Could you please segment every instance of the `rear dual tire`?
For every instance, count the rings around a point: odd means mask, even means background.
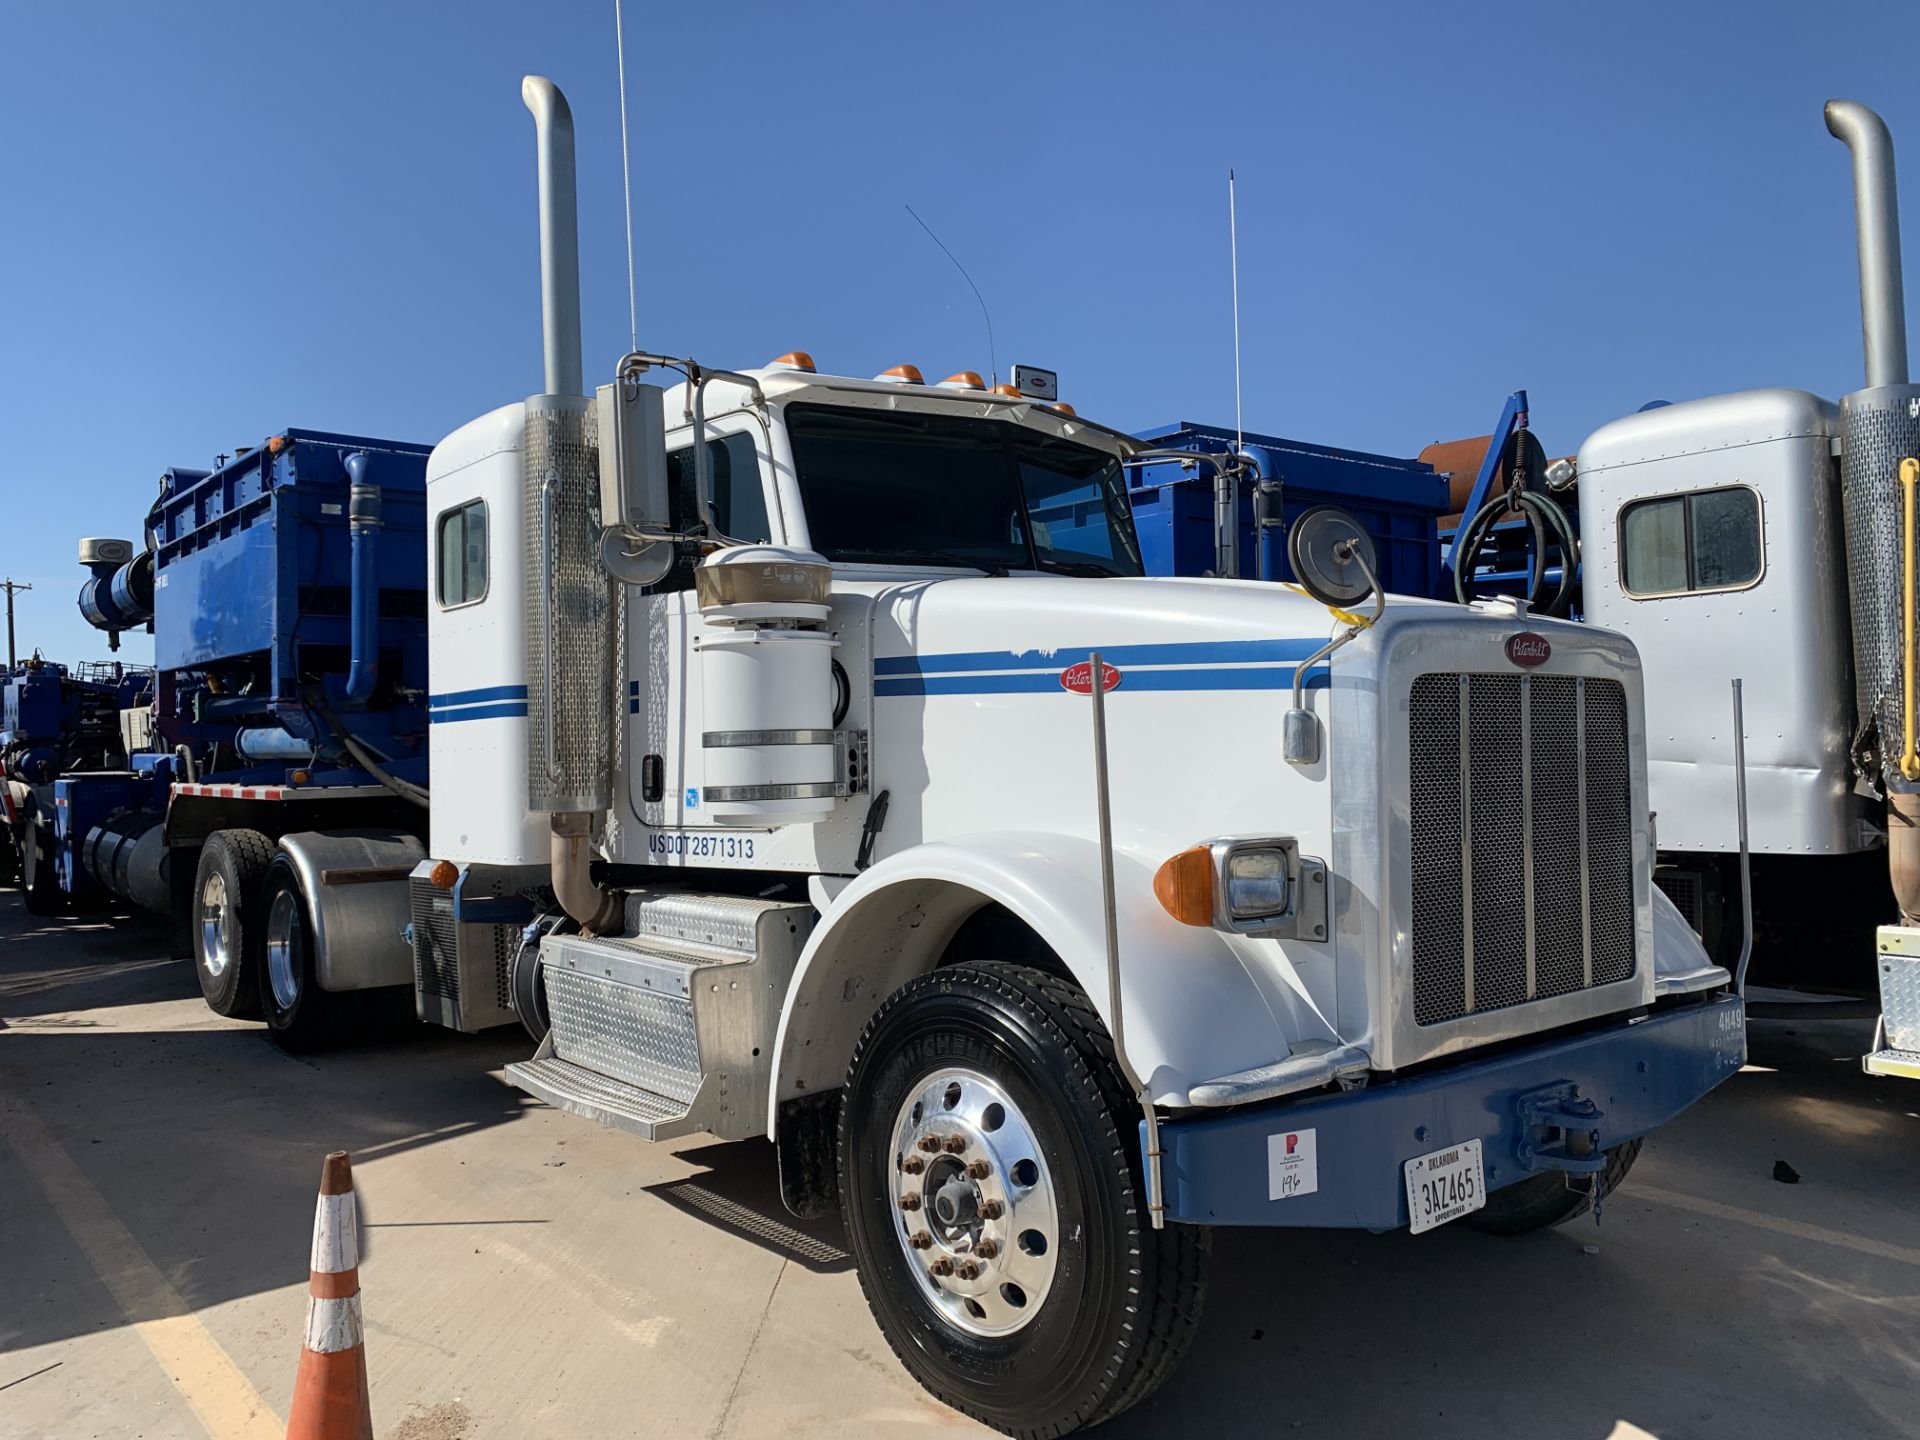
[[[69,910],[69,897],[59,887],[55,862],[51,818],[43,815],[38,805],[30,800],[17,832],[21,855],[21,885],[24,906],[29,914],[38,917],[50,917],[59,915]]]
[[[213,1012],[227,1018],[250,1019],[260,1016],[257,950],[260,888],[277,851],[274,842],[263,833],[249,829],[230,829],[213,832],[201,849],[193,889],[192,933],[195,968],[205,1002]]]
[[[342,1010],[348,999],[321,989],[315,971],[315,950],[307,898],[294,865],[284,854],[276,856],[267,868],[261,887],[259,963],[257,969],[258,1007],[273,1042],[290,1053],[304,1053],[328,1043],[338,1035]]]

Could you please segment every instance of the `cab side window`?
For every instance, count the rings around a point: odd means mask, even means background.
[[[485,501],[476,499],[442,512],[436,526],[437,580],[437,599],[441,608],[450,609],[479,602],[487,594],[487,511]]]
[[[712,474],[714,520],[721,533],[736,540],[766,542],[772,538],[758,457],[751,434],[742,432],[709,439],[706,445]],[[690,529],[698,523],[695,477],[692,446],[670,451],[667,457],[671,523],[675,529]],[[701,558],[696,543],[683,542],[673,571],[650,591],[658,593],[691,588],[693,569]]]
[[[1757,492],[1744,486],[1727,486],[1631,502],[1620,510],[1620,576],[1623,590],[1639,599],[1746,588],[1758,582],[1765,566],[1761,506]]]

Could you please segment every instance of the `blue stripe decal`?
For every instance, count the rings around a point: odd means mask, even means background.
[[[444,724],[470,720],[501,718],[525,718],[528,714],[528,707],[525,701],[482,705],[472,705],[449,711],[430,712],[429,721],[433,724]]]
[[[1299,660],[1310,656],[1324,642],[1310,638],[1290,639],[1177,642],[1112,646],[1102,650],[1103,660],[1119,668],[1149,665],[1241,665]],[[1051,674],[1090,659],[1093,647],[1063,647],[1050,652],[1034,649],[1022,651],[966,652],[942,655],[877,657],[874,663],[875,674],[882,676],[921,675],[1000,670],[1043,670]]]
[[[526,701],[529,689],[524,685],[499,685],[429,697],[429,709],[438,709],[481,702],[511,700]]]
[[[1125,692],[1181,692],[1291,689],[1297,667],[1276,666],[1260,668],[1131,670],[1124,672],[1118,690]],[[958,675],[878,678],[875,682],[876,697],[1003,694],[1070,693],[1060,683],[1056,672],[962,676]],[[1327,688],[1330,682],[1327,667],[1317,666],[1310,672],[1305,689]]]

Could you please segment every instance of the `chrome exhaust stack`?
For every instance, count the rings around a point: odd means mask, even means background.
[[[1920,388],[1910,384],[1893,144],[1885,123],[1873,110],[1856,102],[1830,99],[1823,110],[1827,128],[1852,154],[1866,387],[1842,397],[1841,489],[1852,627],[1858,728],[1854,759],[1857,772],[1886,795],[1890,880],[1904,920],[1920,922],[1920,788],[1903,762],[1910,655],[1905,623],[1916,598],[1906,530],[1914,523],[1899,481],[1902,459],[1920,454]]]
[[[529,707],[527,767],[529,809],[550,815],[552,885],[566,913],[592,933],[620,930],[622,898],[591,880],[593,822],[612,804],[608,757],[613,751],[612,665],[615,643],[611,582],[602,559],[597,438],[593,402],[583,394],[575,158],[571,110],[559,88],[542,76],[527,76],[522,82],[522,99],[535,121],[537,138],[543,346],[545,392],[525,402],[523,521],[529,552],[540,559],[527,567]]]
[[[1846,144],[1852,156],[1866,381],[1867,388],[1908,384],[1909,377],[1903,279],[1893,145],[1889,131],[1878,113],[1856,102],[1836,99],[1826,102],[1823,115],[1829,132]]]
[[[545,394],[577,396],[582,393],[581,325],[577,218],[577,194],[573,121],[569,105],[557,85],[543,76],[526,76],[522,83],[522,100],[535,119],[537,139],[539,215]]]

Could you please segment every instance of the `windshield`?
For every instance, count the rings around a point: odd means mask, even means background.
[[[849,563],[944,564],[985,570],[1036,569],[1062,573],[1135,576],[1142,573],[1121,464],[1110,454],[1004,422],[936,414],[791,405],[784,412],[812,547],[829,560]]]

